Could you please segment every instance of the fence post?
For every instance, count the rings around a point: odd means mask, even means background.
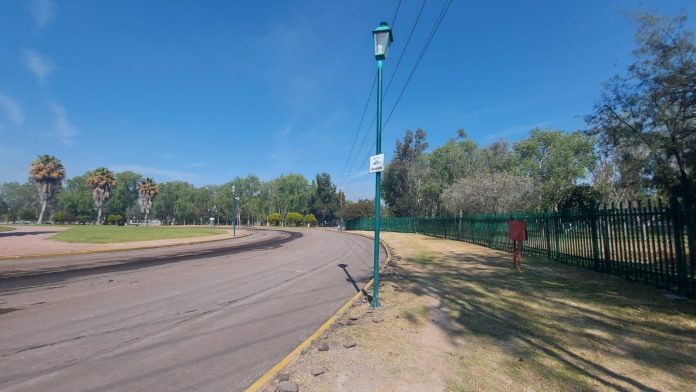
[[[544,224],[544,228],[546,239],[546,255],[547,259],[551,259],[551,233],[549,221],[549,214],[548,210],[545,210],[543,216]]]
[[[596,272],[600,272],[599,240],[597,220],[597,214],[596,205],[593,203],[590,207],[590,218],[591,228],[592,246],[594,269]]]
[[[674,246],[676,255],[677,269],[677,290],[678,294],[683,296],[686,292],[688,287],[686,261],[685,259],[683,243],[683,235],[684,235],[682,219],[682,212],[679,203],[675,197],[672,197],[670,201],[672,213],[673,233]]]
[[[610,273],[611,273],[611,254],[610,250],[609,227],[609,215],[607,209],[607,205],[605,202],[603,210],[602,219],[603,224],[602,227],[604,243],[604,271]]]
[[[696,206],[692,200],[686,200],[684,215],[687,227],[687,241],[689,253],[689,288],[687,295],[693,298],[696,294],[696,226]]]
[[[554,259],[559,260],[561,252],[560,251],[560,232],[561,228],[559,224],[560,214],[557,212],[553,212],[553,216],[554,230],[553,232],[555,241],[554,240],[555,251],[555,255]]]

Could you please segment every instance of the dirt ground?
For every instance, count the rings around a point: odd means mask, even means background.
[[[304,391],[691,391],[696,383],[696,301],[676,298],[652,287],[538,258],[524,258],[521,274],[512,269],[511,254],[465,243],[410,234],[382,233],[398,265],[384,269],[381,289],[381,308],[373,313],[365,301],[360,301],[292,364],[282,371]],[[317,350],[322,343],[328,344],[329,351]],[[357,346],[347,349],[344,344],[352,342]],[[277,381],[265,388],[272,392]]]
[[[172,239],[137,242],[129,242],[105,244],[86,244],[62,242],[49,240],[50,237],[61,231],[70,229],[66,227],[35,226],[13,226],[17,230],[0,233],[0,259],[13,259],[19,257],[37,257],[59,253],[86,253],[98,251],[123,250],[146,247],[159,247],[180,244],[204,242],[223,239],[232,238],[231,233],[201,237]],[[248,234],[247,232],[238,230],[237,236]]]

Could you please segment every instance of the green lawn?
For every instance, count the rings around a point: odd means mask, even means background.
[[[12,231],[16,229],[13,227],[4,226],[0,226],[0,232]]]
[[[105,226],[85,225],[87,226],[78,226],[72,229],[61,232],[50,238],[54,240],[66,242],[99,244],[110,243],[142,241],[196,237],[223,234],[227,231],[223,229],[190,227],[161,227],[111,226],[103,225]]]

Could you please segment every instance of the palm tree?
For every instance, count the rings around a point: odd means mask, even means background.
[[[139,200],[140,205],[141,209],[145,216],[145,224],[147,225],[149,215],[153,202],[159,191],[157,185],[153,179],[148,177],[143,180],[138,184]]]
[[[95,206],[98,210],[97,224],[100,224],[102,219],[103,209],[111,195],[111,191],[117,184],[113,174],[108,168],[100,167],[90,173],[86,180],[86,184],[92,188],[92,196]]]
[[[30,177],[36,185],[40,199],[42,203],[41,211],[38,220],[39,225],[43,222],[44,215],[48,202],[52,199],[56,192],[60,187],[65,176],[65,169],[61,161],[54,156],[50,155],[42,155],[37,157],[31,164],[29,172]]]

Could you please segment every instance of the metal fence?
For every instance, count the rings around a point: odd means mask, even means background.
[[[693,205],[683,206],[675,199],[668,203],[631,203],[628,207],[621,204],[580,211],[533,213],[507,213],[457,217],[418,218],[414,217],[384,217],[381,222],[381,231],[413,233],[464,241],[496,249],[512,251],[512,243],[507,236],[507,222],[513,219],[526,221],[527,239],[522,246],[522,253],[542,256],[565,263],[592,269],[596,271],[623,276],[629,279],[676,291],[681,295],[696,296],[695,260],[696,246],[696,209]],[[346,221],[346,230],[374,230],[374,218],[361,218]]]

